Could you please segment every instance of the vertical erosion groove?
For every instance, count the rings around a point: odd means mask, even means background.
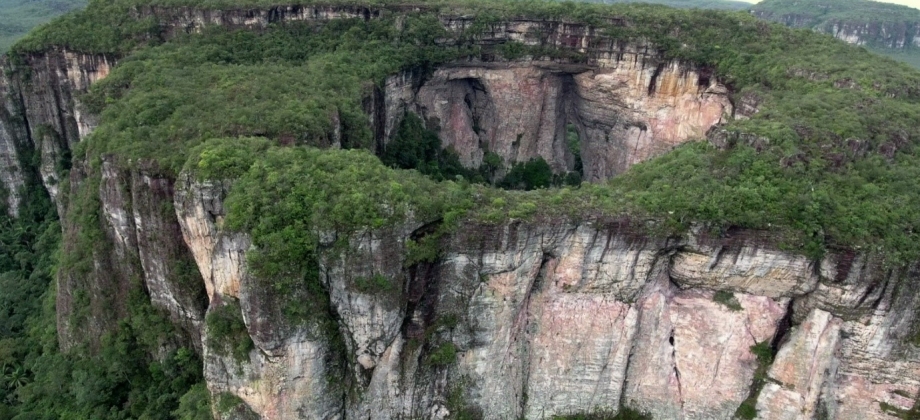
[[[664,64],[658,64],[651,77],[647,92],[648,96],[652,96],[656,92],[658,79],[664,69]]]

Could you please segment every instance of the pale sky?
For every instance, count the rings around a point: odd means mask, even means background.
[[[920,0],[875,0],[888,3],[893,3],[910,6],[916,8],[920,9]],[[757,3],[761,0],[740,0],[745,1],[751,3]]]

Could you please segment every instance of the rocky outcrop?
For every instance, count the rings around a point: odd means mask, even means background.
[[[60,211],[64,205],[60,197],[61,174],[70,164],[70,151],[74,145],[91,132],[97,123],[96,117],[89,115],[76,97],[78,93],[85,92],[92,83],[107,76],[115,60],[105,56],[81,54],[58,49],[27,57],[21,65],[29,70],[18,80],[22,97],[22,105],[31,135],[31,144],[40,155],[41,163],[39,168],[43,183]]]
[[[827,312],[816,309],[790,334],[789,340],[779,351],[768,375],[771,381],[766,384],[758,400],[758,417],[764,419],[806,419],[815,417],[822,388],[827,381],[837,346],[841,338],[841,329],[842,321]]]
[[[910,287],[918,278],[909,271],[890,276],[876,287],[862,287],[882,274],[869,257],[837,252],[818,262],[779,249],[767,234],[741,231],[715,238],[698,231],[683,238],[650,238],[639,226],[624,222],[579,223],[546,221],[532,224],[513,222],[496,226],[470,226],[443,241],[444,254],[436,263],[405,266],[405,241],[418,235],[418,224],[350,235],[345,249],[327,249],[319,261],[345,343],[346,373],[323,357],[324,342],[295,331],[278,335],[272,343],[253,337],[257,347],[243,363],[207,356],[206,369],[212,392],[232,392],[263,418],[444,418],[460,410],[481,414],[485,419],[533,418],[630,406],[650,413],[656,418],[727,419],[750,397],[759,361],[752,346],[772,346],[776,361],[766,369],[767,381],[755,399],[760,418],[886,418],[886,413],[910,409],[920,388],[916,380],[920,356],[910,341],[915,315],[911,308],[920,295]],[[187,196],[178,217],[190,220],[205,207],[220,208],[213,193],[195,193]],[[396,286],[371,292],[358,282],[377,272]],[[348,389],[336,389],[315,378],[344,373]],[[186,240],[193,244],[196,230],[184,225]],[[315,400],[331,391],[344,399]],[[245,266],[229,267],[231,272],[245,272]]]
[[[73,146],[92,131],[98,123],[97,118],[89,113],[77,98],[78,94],[86,91],[91,84],[107,76],[115,60],[103,55],[80,54],[61,49],[53,49],[43,53],[23,57],[14,66],[5,56],[0,64],[5,73],[0,78],[0,163],[0,181],[9,193],[8,200],[10,211],[16,213],[19,201],[18,194],[25,177],[20,161],[23,155],[34,153],[39,157],[38,171],[45,187],[61,214],[66,206],[60,196],[60,186],[70,165],[70,151]]]
[[[659,155],[686,141],[704,139],[712,128],[732,118],[734,111],[727,88],[713,76],[711,70],[664,58],[652,45],[620,43],[604,36],[593,28],[581,25],[540,21],[520,20],[495,24],[473,41],[482,45],[492,45],[512,41],[531,47],[555,47],[581,55],[580,61],[527,55],[520,63],[499,58],[484,62],[464,62],[443,66],[428,77],[410,72],[391,77],[385,84],[375,109],[378,145],[386,144],[406,111],[421,115],[430,128],[438,132],[443,146],[456,150],[463,165],[478,168],[487,152],[496,153],[507,166],[541,156],[557,173],[576,170],[575,150],[579,150],[584,179],[591,181],[606,180],[624,171],[632,165]],[[444,25],[459,33],[472,25],[472,19],[443,18]],[[578,144],[573,146],[566,135],[569,130],[577,132]]]
[[[174,198],[176,215],[182,230],[182,237],[194,258],[202,277],[209,300],[213,301],[217,295],[239,298],[241,281],[244,275],[245,252],[250,248],[250,240],[246,234],[225,231],[221,228],[226,212],[222,204],[230,186],[229,182],[214,181],[196,182],[189,174],[183,174],[178,181]]]
[[[238,311],[241,305],[256,348],[248,354],[247,360],[240,360],[216,346],[209,329],[203,328],[201,343],[203,349],[204,375],[211,393],[216,396],[227,393],[238,396],[252,412],[258,413],[262,418],[335,418],[344,410],[341,387],[335,388],[329,361],[335,356],[331,354],[330,343],[317,339],[318,332],[308,326],[288,328],[278,324],[259,327],[260,319],[273,318],[275,308],[256,304],[262,291],[252,289],[257,283],[247,274],[245,256],[251,242],[248,235],[224,230],[222,226],[225,213],[223,202],[230,185],[221,181],[196,182],[190,175],[182,175],[175,197],[175,211],[181,226],[185,242],[193,254],[207,290],[210,312],[229,304]]]
[[[200,348],[200,332],[206,307],[204,284],[192,256],[183,243],[182,233],[172,208],[173,182],[157,174],[155,166],[148,163],[132,169],[124,168],[117,159],[106,157],[101,166],[101,174],[93,174],[93,169],[81,164],[70,170],[70,194],[74,199],[70,202],[68,212],[79,211],[84,213],[71,218],[64,225],[65,258],[80,260],[78,264],[68,264],[58,273],[57,286],[58,330],[61,346],[66,349],[82,343],[96,343],[104,333],[112,330],[127,313],[132,291],[142,287],[154,305],[165,310],[172,321],[184,331],[187,343]],[[86,213],[86,208],[76,209],[80,200],[99,200],[99,217]]]
[[[488,63],[455,65],[437,70],[430,79],[423,81],[408,109],[424,117],[438,131],[444,146],[455,149],[464,165],[478,168],[487,152],[497,153],[508,165],[541,156],[557,172],[575,171],[575,153],[580,152],[585,180],[604,180],[623,172],[631,165],[659,155],[688,140],[705,138],[709,129],[731,117],[732,111],[726,88],[697,69],[674,61],[662,61],[647,52],[628,49],[614,58],[604,59],[591,66],[564,65],[548,62],[521,64]],[[579,143],[574,150],[567,137],[569,127],[578,133]]]
[[[25,176],[22,164],[21,150],[26,146],[20,143],[29,139],[27,124],[22,116],[23,112],[22,105],[18,100],[19,93],[14,83],[8,77],[0,77],[0,189],[6,193],[4,204],[9,214],[16,216],[19,211],[21,190],[25,185]],[[0,57],[0,66],[5,74],[11,70],[9,64],[6,59]]]

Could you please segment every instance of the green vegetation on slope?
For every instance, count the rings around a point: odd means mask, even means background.
[[[99,155],[113,154],[125,162],[154,158],[168,176],[186,168],[201,178],[238,179],[227,200],[227,227],[251,233],[256,250],[248,255],[255,275],[280,297],[301,305],[279,305],[287,318],[328,329],[328,303],[315,266],[321,232],[349,232],[413,222],[441,222],[441,235],[468,223],[500,223],[509,219],[634,217],[658,219],[664,232],[678,232],[699,221],[716,230],[739,226],[788,233],[789,245],[818,257],[828,246],[858,247],[880,253],[892,264],[919,258],[920,164],[916,146],[920,139],[920,74],[906,67],[817,35],[760,22],[743,13],[680,10],[642,5],[605,6],[573,3],[501,2],[430,3],[433,11],[412,12],[397,26],[393,14],[377,20],[342,20],[314,26],[304,23],[277,24],[258,32],[212,29],[160,45],[144,44],[162,26],[150,17],[136,22],[124,11],[141,1],[96,1],[89,8],[41,29],[14,49],[21,54],[59,43],[82,51],[115,53],[126,56],[108,78],[96,84],[82,100],[101,115],[102,124],[73,154],[90,162],[90,179],[69,194],[78,205],[65,222],[85,229],[72,250],[91,250],[99,228],[98,199]],[[482,171],[460,170],[430,146],[436,141],[410,117],[402,129],[403,148],[378,157],[367,151],[374,144],[361,101],[386,76],[408,68],[423,72],[451,59],[486,56],[493,52],[470,46],[447,48],[437,42],[446,38],[469,39],[504,18],[519,15],[587,21],[616,39],[653,41],[665,55],[710,68],[734,89],[733,99],[757,97],[761,111],[749,119],[728,123],[727,146],[721,149],[704,142],[690,143],[660,158],[641,164],[608,183],[510,192],[475,183],[477,175],[494,183],[489,167]],[[37,335],[18,333],[17,340],[44,340],[42,345],[9,357],[10,364],[41,366],[33,375],[41,391],[19,392],[7,409],[67,418],[160,418],[147,413],[200,413],[204,399],[196,360],[180,349],[170,358],[152,362],[149,355],[164,333],[146,334],[157,314],[139,300],[117,335],[105,340],[100,354],[59,355],[53,346],[53,308],[47,307],[35,321]],[[478,21],[462,34],[448,35],[432,12],[479,10]],[[241,333],[236,314],[209,322],[231,337]],[[59,270],[76,270],[87,256],[65,252]],[[268,4],[257,0],[203,2],[203,7]],[[541,169],[518,171],[535,187],[544,186]],[[59,388],[49,389],[48,377],[74,378]],[[121,359],[132,361],[127,371],[108,369]],[[607,24],[603,17],[623,17],[628,25]],[[423,249],[418,260],[436,258],[437,250]],[[338,141],[350,150],[320,150]],[[520,57],[525,48],[497,48]],[[249,345],[226,350],[242,356]],[[89,383],[92,395],[75,394]]]
[[[837,0],[833,1],[813,0],[764,0],[752,9],[762,17],[800,27],[815,29],[831,34],[841,25],[847,25],[851,27],[863,27],[868,26],[880,30],[882,25],[886,25],[888,31],[884,32],[880,31],[879,39],[867,39],[865,46],[871,51],[920,68],[920,48],[912,44],[914,35],[920,26],[920,9],[888,3],[864,0]],[[892,40],[886,37],[900,36],[898,31],[905,31],[904,48],[891,48]]]
[[[776,17],[783,15],[795,15],[810,18],[813,27],[829,21],[886,22],[899,23],[920,21],[920,10],[907,6],[889,3],[866,0],[764,0],[754,6],[752,10],[772,13]]]
[[[714,9],[719,10],[746,10],[751,8],[752,4],[743,1],[721,0],[589,0],[587,1],[606,4],[629,3],[645,3],[680,8]]]
[[[32,28],[66,12],[80,8],[86,4],[86,0],[0,0],[0,53],[6,52],[14,42],[25,35]]]
[[[900,51],[889,49],[873,47],[868,47],[869,51],[876,53],[907,64],[915,68],[920,69],[920,48],[907,50],[908,51]]]
[[[53,279],[58,264],[61,230],[54,207],[38,180],[37,174],[27,178],[27,187],[20,191],[23,202],[18,219],[9,217],[5,208],[0,208],[0,302],[0,410],[0,419],[170,419],[201,420],[210,419],[209,398],[205,388],[194,385],[202,383],[200,359],[189,349],[179,348],[162,354],[160,360],[151,360],[152,351],[164,351],[163,338],[173,337],[175,333],[168,319],[152,308],[148,297],[138,289],[129,302],[131,313],[117,333],[101,338],[101,348],[93,353],[81,347],[64,354],[58,349]],[[22,163],[30,162],[31,157],[25,156]]]

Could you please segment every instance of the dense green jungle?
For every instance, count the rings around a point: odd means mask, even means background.
[[[10,72],[22,71],[30,56],[53,47],[120,58],[117,67],[80,99],[101,118],[99,127],[58,166],[65,181],[74,161],[85,162],[88,178],[77,187],[61,185],[70,209],[61,221],[40,180],[35,154],[20,158],[29,173],[18,218],[0,212],[0,419],[206,419],[239,403],[230,396],[211,399],[203,380],[200,354],[177,337],[182,334],[150,302],[140,281],[132,285],[116,330],[93,343],[61,351],[56,328],[55,276],[88,274],[93,250],[103,242],[98,192],[103,155],[127,162],[155,161],[161,175],[175,178],[183,169],[202,179],[235,180],[228,199],[227,228],[252,234],[254,247],[247,257],[252,270],[290,300],[283,310],[289,319],[332,330],[316,268],[317,231],[387,227],[407,218],[441,221],[437,232],[412,245],[416,262],[438,258],[437,238],[469,224],[561,217],[582,220],[616,217],[656,220],[647,228],[657,234],[679,233],[700,224],[715,232],[741,227],[774,231],[785,247],[817,258],[832,248],[872,249],[892,266],[920,258],[920,71],[819,34],[761,21],[744,12],[675,9],[659,5],[484,0],[288,2],[302,4],[412,6],[417,8],[385,13],[378,19],[345,19],[321,23],[278,23],[258,31],[215,27],[167,40],[160,21],[131,12],[141,6],[186,7],[205,9],[270,7],[275,0],[91,0],[86,8],[39,27],[10,48]],[[649,42],[667,56],[708,68],[731,88],[732,99],[757,98],[762,112],[723,125],[729,145],[719,148],[702,138],[635,167],[607,182],[583,183],[579,170],[555,174],[543,160],[510,164],[493,155],[479,168],[465,168],[418,116],[406,115],[389,147],[377,153],[361,102],[367,90],[403,69],[427,72],[446,62],[491,57],[496,60],[585,60],[580,52],[512,43],[484,47],[466,42],[489,30],[490,25],[513,16],[582,22],[618,40]],[[245,354],[252,347],[238,313],[214,312],[206,320],[216,340],[227,339],[227,352]],[[475,24],[460,33],[447,33],[438,15],[475,15]],[[341,150],[330,149],[333,114],[341,123]],[[62,248],[62,224],[77,227],[68,233],[71,243]],[[67,322],[89,322],[89,308]],[[579,137],[572,133],[568,147],[577,155]],[[623,411],[615,418],[641,418],[641,414]],[[77,5],[60,1],[54,11]],[[385,294],[386,284],[367,287]],[[9,13],[32,14],[19,6]]]

